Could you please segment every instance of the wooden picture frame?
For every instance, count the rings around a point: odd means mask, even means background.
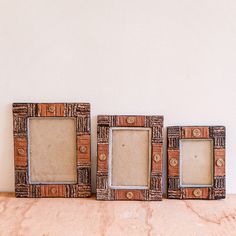
[[[13,124],[14,146],[15,179],[15,193],[16,197],[30,197],[34,198],[43,197],[63,197],[67,198],[72,197],[91,197],[91,172],[90,149],[90,103],[13,103]],[[49,184],[45,183],[41,184],[40,183],[34,184],[30,182],[29,175],[29,131],[28,127],[30,118],[40,118],[73,118],[75,122],[75,156],[76,173],[77,177],[76,183],[70,184],[64,184],[66,183],[58,184],[51,183]]]
[[[163,116],[139,116],[113,115],[100,115],[97,119],[97,163],[97,199],[100,200],[162,200],[162,167],[163,145]],[[111,157],[111,131],[118,128],[128,129],[131,128],[150,129],[151,134],[150,143],[150,166],[148,176],[149,174],[150,181],[146,189],[134,188],[127,189],[122,187],[118,188],[110,185],[110,181]]]
[[[168,198],[179,199],[221,199],[225,198],[225,142],[225,127],[221,126],[174,126],[167,128],[168,144],[167,156],[168,166]],[[212,186],[185,186],[181,185],[181,164],[181,150],[180,144],[181,140],[191,140],[195,141],[200,140],[208,140],[212,142]],[[199,171],[200,175],[201,173],[200,169]]]

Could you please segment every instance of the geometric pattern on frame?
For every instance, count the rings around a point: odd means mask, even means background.
[[[167,136],[168,140],[167,145],[168,179],[167,183],[168,191],[168,198],[179,199],[221,199],[225,198],[226,191],[225,190],[225,126],[174,126],[167,128]],[[180,140],[209,140],[213,143],[212,158],[213,158],[212,163],[213,166],[212,171],[212,186],[181,186],[180,173],[181,170],[180,165]]]
[[[90,124],[90,103],[13,103],[13,124],[14,146],[15,181],[15,191],[16,197],[30,197],[34,198],[45,197],[61,197],[68,198],[72,197],[76,198],[81,197],[91,197],[91,171],[90,148],[90,135],[91,131]],[[29,149],[28,145],[29,141],[28,126],[29,119],[34,117],[44,117],[71,118],[75,119],[76,157],[76,175],[77,173],[76,181],[70,184],[65,183],[61,184],[53,183],[42,183],[44,184],[36,183],[30,183],[29,176]]]
[[[97,117],[97,200],[102,200],[162,200],[162,174],[163,152],[163,116],[150,116],[106,115],[101,115]],[[112,130],[119,130],[120,128],[126,130],[130,128],[142,130],[150,130],[150,138],[149,142],[150,146],[150,161],[149,175],[150,181],[147,188],[143,189],[132,187],[133,188],[111,187],[109,183],[109,168],[112,168],[110,163],[111,153],[110,153],[112,143],[111,136]]]

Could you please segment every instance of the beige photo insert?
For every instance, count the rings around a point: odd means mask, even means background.
[[[29,137],[28,146],[29,154],[29,179],[31,184],[38,183],[48,183],[46,184],[55,183],[77,183],[76,151],[76,121],[74,118],[46,117],[42,117],[40,118],[28,118],[28,133]]]
[[[139,189],[149,189],[150,170],[150,166],[151,138],[151,128],[111,128],[110,133],[110,145],[109,156],[110,154],[109,162],[109,184],[111,188],[132,189],[132,188]]]
[[[180,142],[180,182],[181,186],[190,186],[188,187],[195,186],[213,186],[213,144],[212,140],[208,139],[181,139]]]

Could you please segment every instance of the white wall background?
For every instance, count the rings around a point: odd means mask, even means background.
[[[148,1],[140,0],[74,0],[70,1],[62,0],[44,0],[40,1],[32,0],[0,0],[0,191],[14,191],[13,146],[11,102],[90,102],[92,106],[92,140],[93,184],[95,183],[96,135],[96,114],[163,114],[165,118],[165,126],[174,125],[225,125],[227,129],[227,193],[236,193],[236,142],[236,5],[236,0],[179,0],[152,0]]]

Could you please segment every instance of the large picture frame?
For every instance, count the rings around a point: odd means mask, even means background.
[[[72,197],[91,197],[91,171],[90,148],[90,103],[13,103],[13,124],[14,146],[15,180],[15,193],[16,197],[30,197],[34,198],[41,197],[63,197],[67,198]],[[29,118],[38,118],[46,118],[52,117],[59,118],[74,118],[75,122],[75,141],[76,152],[75,150],[76,165],[75,169],[77,178],[76,183],[70,184],[51,184],[44,183],[42,184],[38,183],[36,184],[30,183],[29,176],[29,138]]]
[[[179,199],[221,199],[225,198],[225,126],[173,126],[167,128],[168,144],[167,156],[168,168],[168,198]],[[212,151],[212,182],[211,186],[203,186],[199,185],[189,186],[182,186],[181,183],[181,141],[187,141],[185,140],[199,141],[199,140],[212,142],[211,153]],[[199,173],[201,176],[201,170],[199,169]]]
[[[97,119],[97,190],[97,199],[100,200],[162,200],[162,167],[163,145],[163,116],[145,116],[111,115],[100,115]],[[120,186],[119,188],[110,185],[111,171],[111,157],[112,136],[111,134],[112,130],[119,129],[129,130],[137,128],[146,130],[150,128],[150,166],[148,174],[150,182],[146,188],[133,187],[127,188]]]

